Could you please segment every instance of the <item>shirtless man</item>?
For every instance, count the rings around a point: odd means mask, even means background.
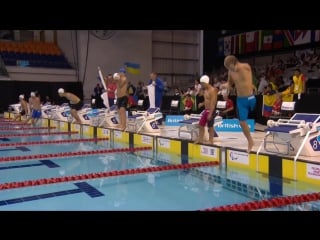
[[[214,131],[214,127],[215,109],[217,103],[217,99],[218,89],[213,87],[209,84],[209,78],[207,75],[203,75],[200,79],[201,88],[204,90],[204,107],[205,109],[199,121],[199,136],[195,143],[203,143],[205,130],[205,126],[207,125],[209,134],[209,144],[213,144]]]
[[[41,103],[39,94],[36,90],[36,92],[31,92],[30,97],[30,103],[29,103],[32,107],[31,115],[26,121],[25,119],[25,123],[28,123],[31,119],[31,123],[34,127],[40,118],[41,116]]]
[[[251,136],[249,127],[246,121],[248,118],[249,112],[254,110],[256,103],[256,99],[253,93],[254,88],[252,80],[252,72],[251,68],[249,64],[240,62],[234,55],[230,55],[225,57],[224,61],[224,65],[228,70],[228,82],[222,87],[230,88],[234,83],[237,93],[237,107],[240,124],[242,131],[246,138],[248,142],[248,147],[247,152],[249,153],[254,145],[253,137]]]
[[[119,120],[120,124],[118,126],[119,129],[124,130],[126,129],[126,112],[128,101],[128,95],[127,89],[128,81],[124,71],[120,71],[119,73],[115,73],[113,76],[114,79],[116,83],[117,87],[116,92],[117,90],[117,106],[119,110]]]
[[[75,120],[75,122],[73,123],[81,124],[81,121],[77,112],[79,110],[83,107],[83,101],[78,97],[74,94],[69,92],[64,92],[66,91],[62,88],[59,88],[58,91],[58,93],[60,97],[65,97],[68,101],[69,99],[70,112],[72,116]]]
[[[24,95],[20,94],[22,95],[19,95],[19,99],[21,107],[21,109],[19,113],[15,116],[14,120],[17,121],[17,120],[21,120],[21,117],[27,115],[29,110],[28,106],[28,102],[24,99]]]

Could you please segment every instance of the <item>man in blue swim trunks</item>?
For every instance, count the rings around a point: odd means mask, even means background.
[[[254,88],[252,76],[252,72],[251,68],[249,64],[240,62],[234,55],[230,55],[225,57],[224,61],[224,65],[228,70],[228,80],[224,87],[231,88],[233,84],[236,88],[237,94],[237,107],[240,125],[245,136],[248,142],[248,147],[247,152],[249,153],[254,145],[253,139],[250,133],[250,129],[246,121],[248,118],[249,112],[254,110],[256,103],[256,99],[254,93]]]

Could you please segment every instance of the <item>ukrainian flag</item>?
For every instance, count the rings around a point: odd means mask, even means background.
[[[126,71],[132,74],[140,74],[140,64],[133,63],[127,62],[124,63],[124,64],[126,68]]]
[[[271,115],[273,106],[276,100],[276,94],[271,94],[273,95],[263,95],[263,108],[262,112],[263,116],[268,118]]]

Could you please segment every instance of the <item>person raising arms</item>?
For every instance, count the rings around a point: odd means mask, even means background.
[[[246,138],[248,142],[248,146],[247,151],[248,153],[253,149],[254,143],[252,136],[251,136],[249,127],[246,121],[248,118],[250,111],[253,111],[256,105],[256,99],[254,93],[254,87],[252,77],[252,72],[251,68],[249,64],[240,62],[236,57],[232,55],[227,55],[224,60],[224,65],[228,70],[228,79],[227,83],[223,84],[225,88],[231,88],[234,83],[236,89],[237,95],[237,107],[240,125],[242,129],[242,131]]]

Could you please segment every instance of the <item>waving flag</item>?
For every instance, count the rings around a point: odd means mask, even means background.
[[[268,116],[269,118],[272,112],[272,108],[276,100],[276,94],[271,94],[273,95],[263,95],[263,105],[262,114],[263,116],[268,118]]]
[[[140,64],[133,63],[129,62],[125,62],[124,64],[126,68],[126,70],[128,73],[135,74],[140,74]]]

